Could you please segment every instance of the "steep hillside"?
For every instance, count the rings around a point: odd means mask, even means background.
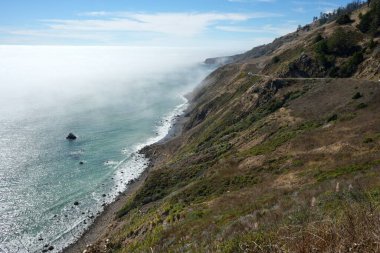
[[[370,26],[364,17],[366,17],[369,10],[366,6],[351,13],[341,16],[347,18],[342,21],[338,19],[324,25],[318,25],[318,21],[310,25],[304,27],[295,32],[282,37],[267,45],[257,47],[243,54],[229,57],[217,58],[215,60],[209,59],[205,62],[212,63],[237,63],[244,64],[245,71],[257,74],[271,75],[277,77],[323,77],[342,78],[353,77],[365,79],[376,80],[380,80],[380,40],[377,32],[371,33],[361,27],[365,27]],[[371,17],[380,20],[380,13],[378,17]],[[376,1],[372,1],[376,4],[380,5]]]
[[[370,252],[377,242],[379,219],[377,207],[380,200],[380,120],[378,116],[380,105],[380,85],[376,82],[349,79],[341,80],[312,79],[308,80],[286,79],[270,79],[237,75],[235,79],[225,80],[223,92],[219,94],[206,93],[198,98],[199,102],[191,112],[182,136],[162,145],[154,145],[147,150],[157,161],[142,188],[121,212],[118,227],[103,239],[110,238],[108,250],[119,252],[149,252],[151,247],[154,252],[237,252],[242,251],[275,252],[284,249],[299,252],[311,252],[313,248],[325,251],[337,252],[340,248],[344,253],[350,247],[363,247],[362,252]]]
[[[230,63],[214,71],[192,95],[192,106],[184,116],[182,134],[166,142],[153,145],[142,151],[151,157],[152,163],[148,177],[139,189],[119,213],[115,221],[97,243],[87,248],[87,252],[378,252],[380,241],[380,116],[379,51],[378,38],[361,32],[357,27],[359,12],[365,13],[368,9],[364,8],[351,14],[352,23],[341,25],[335,22],[320,26],[311,26],[242,55],[236,56]],[[338,29],[341,35],[349,32],[354,44],[342,53],[331,40]],[[317,51],[321,43],[327,43],[327,50]],[[331,64],[324,66],[319,57],[325,57]],[[356,66],[344,72],[348,61]],[[363,53],[360,61],[353,61],[359,52]],[[332,78],[343,74],[351,78]]]

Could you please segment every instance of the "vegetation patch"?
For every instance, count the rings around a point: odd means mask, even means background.
[[[365,3],[364,3],[361,1],[355,1],[357,0],[354,1],[349,3],[344,7],[340,7],[332,12],[321,12],[319,18],[318,17],[314,17],[314,21],[319,21],[319,25],[323,25],[329,22],[331,22],[343,16],[344,15],[350,15],[353,11],[357,10],[362,7]]]
[[[342,114],[339,118],[339,121],[343,122],[345,121],[349,121],[353,119],[357,116],[357,114],[352,112],[348,112],[350,113],[346,113]]]
[[[275,64],[279,62],[280,62],[280,58],[277,56],[276,56],[272,58],[272,63]]]
[[[355,164],[344,166],[339,167],[331,170],[325,171],[320,171],[315,174],[315,178],[320,182],[323,181],[337,178],[344,175],[354,173],[371,169],[375,166],[379,165],[380,164],[380,160],[369,162],[362,164]]]
[[[356,108],[356,109],[360,110],[358,109],[363,109],[368,107],[369,106],[365,103],[361,103],[357,105]]]
[[[318,36],[315,41],[314,50],[318,62],[327,69],[329,69],[331,77],[349,77],[353,75],[357,69],[359,64],[364,60],[364,57],[360,46],[357,45],[359,40],[360,35],[354,32],[346,30],[342,28],[337,28],[329,38],[323,38],[322,36]],[[337,57],[350,57],[340,66],[335,66]]]
[[[338,120],[338,115],[337,114],[333,114],[333,115],[329,117],[327,121],[328,123],[334,121]]]
[[[340,25],[342,25],[349,24],[353,22],[354,22],[350,17],[350,15],[348,14],[344,14],[340,16],[339,16],[337,20],[335,21]]]
[[[262,155],[270,153],[274,151],[279,147],[295,137],[297,133],[293,132],[284,132],[286,133],[281,133],[277,134],[268,140],[261,144],[255,146],[249,151],[250,155],[256,156],[258,155]]]
[[[222,243],[220,247],[221,248],[221,252],[226,253],[251,252],[278,252],[277,248],[273,243],[276,239],[275,235],[268,232],[260,231],[252,231],[252,232],[236,235],[232,238]]]
[[[359,92],[358,92],[351,98],[355,100],[362,98],[364,96]]]
[[[255,175],[249,173],[244,175],[237,175],[229,177],[218,177],[204,178],[196,182],[185,189],[179,194],[174,197],[174,200],[186,203],[196,203],[212,196],[214,197],[219,196],[224,193],[228,191],[233,191],[241,189],[255,185],[260,182],[260,179]]]
[[[200,175],[200,173],[208,167],[209,163],[199,164],[201,165],[188,166],[180,168],[166,168],[150,172],[150,173],[143,186],[136,194],[132,200],[125,205],[123,209],[119,213],[119,217],[124,215],[134,208],[151,202],[159,200],[166,196],[171,192],[176,189],[190,182],[194,178]]]
[[[360,15],[360,22],[358,26],[358,29],[364,33],[369,33],[375,36],[378,32],[378,28],[380,25],[380,1],[378,0],[372,0],[370,5],[370,9],[366,14],[362,15]]]
[[[287,93],[284,97],[285,100],[287,101],[291,101],[297,99],[297,98],[302,96],[302,95],[306,92],[302,90],[298,90],[296,91],[292,91]]]

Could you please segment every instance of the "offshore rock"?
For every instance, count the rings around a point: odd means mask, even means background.
[[[72,133],[68,133],[70,134],[65,138],[68,140],[76,140],[77,138],[77,136]]]

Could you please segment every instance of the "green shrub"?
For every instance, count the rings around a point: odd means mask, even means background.
[[[367,107],[368,107],[368,105],[364,103],[360,103],[360,104],[356,106],[356,109],[363,109]]]
[[[338,71],[339,73],[339,68],[334,66],[330,71],[329,75],[330,77],[334,77],[334,78],[339,76]]]
[[[253,147],[250,151],[250,155],[256,156],[257,155],[264,155],[270,153],[274,151],[279,147],[295,137],[296,136],[296,132],[290,131],[289,132],[279,133],[270,139],[260,144]]]
[[[328,52],[336,55],[343,56],[351,55],[356,49],[356,44],[353,34],[352,36],[352,32],[346,31],[341,28],[337,28],[331,36],[332,37],[328,38],[327,43]]]
[[[327,40],[323,39],[321,40],[315,44],[314,49],[314,51],[318,54],[326,54],[328,53],[328,49]]]
[[[350,60],[352,64],[357,66],[358,65],[364,60],[364,57],[362,52],[355,52],[353,56],[352,56]]]
[[[284,99],[287,101],[291,101],[296,99],[304,94],[304,91],[298,90],[297,91],[293,91],[289,92],[288,93],[284,95]]]
[[[370,6],[371,6],[369,11],[365,14],[361,16],[361,18],[360,22],[357,27],[358,27],[358,29],[364,33],[370,33],[374,35],[378,32],[378,28],[380,25],[380,0],[373,0]]]
[[[137,191],[133,199],[127,203],[119,214],[120,217],[128,213],[132,209],[142,205],[162,199],[175,189],[180,187],[184,184],[199,176],[201,172],[205,170],[210,164],[207,163],[188,166],[181,168],[163,168],[159,170],[155,170],[151,172],[145,181],[144,185]]]
[[[357,70],[357,66],[363,61],[363,53],[358,51],[359,48],[356,44],[356,40],[354,36],[349,32],[341,28],[337,28],[334,32],[328,39],[324,39],[321,37],[318,38],[319,41],[314,45],[314,51],[316,54],[316,60],[323,66],[327,69],[331,69],[329,75],[332,77],[349,77]],[[339,68],[335,68],[335,60],[336,56],[349,56],[353,54],[354,55]]]
[[[362,52],[355,52],[353,56],[347,61],[342,65],[339,71],[339,76],[342,77],[349,77],[353,75],[356,71],[358,66],[363,60],[364,58]]]
[[[339,25],[343,25],[348,24],[353,22],[353,21],[348,14],[344,14],[344,15],[339,16],[337,20],[336,21]]]
[[[279,62],[280,60],[280,58],[278,56],[274,56],[272,59],[272,63],[274,63],[274,64]]]
[[[194,182],[194,183],[185,188],[180,194],[176,195],[173,199],[174,202],[188,203],[201,201],[206,199],[212,196],[219,196],[224,193],[228,191],[234,191],[248,187],[258,184],[260,181],[259,176],[248,173],[249,174],[226,176],[228,177],[206,177]]]
[[[358,92],[351,98],[356,100],[357,99],[359,99],[363,97],[363,95],[359,92]]]
[[[314,43],[317,43],[323,40],[324,40],[324,39],[321,34],[318,34],[314,39]]]
[[[327,55],[329,54],[328,44],[327,46],[327,40],[322,38],[321,40],[314,45],[314,51],[316,54],[316,59],[319,63],[320,64],[326,68],[329,68],[333,66],[335,61],[335,56],[331,55]]]
[[[353,164],[336,168],[332,170],[322,171],[318,171],[315,176],[316,178],[319,182],[331,179],[334,179],[344,175],[368,170],[380,164],[380,160],[376,160],[374,161],[362,164]]]
[[[375,48],[377,44],[374,40],[375,39],[371,39],[369,43],[368,44],[368,48],[371,49],[371,50]]]
[[[238,75],[238,79],[241,79],[246,77],[248,75],[244,72],[242,72]]]
[[[374,142],[374,139],[369,137],[365,139],[364,142],[365,143],[367,144],[370,143]]]
[[[361,32],[366,33],[369,31],[371,23],[371,17],[370,13],[366,13],[366,14],[361,16],[360,21],[360,22],[357,27]]]
[[[327,122],[337,121],[336,120],[338,119],[338,115],[336,114],[332,115],[332,116],[328,118]]]

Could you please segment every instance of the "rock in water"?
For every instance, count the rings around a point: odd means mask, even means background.
[[[77,139],[77,135],[76,137],[73,133],[69,133],[69,135],[65,138],[68,140],[76,140]]]

